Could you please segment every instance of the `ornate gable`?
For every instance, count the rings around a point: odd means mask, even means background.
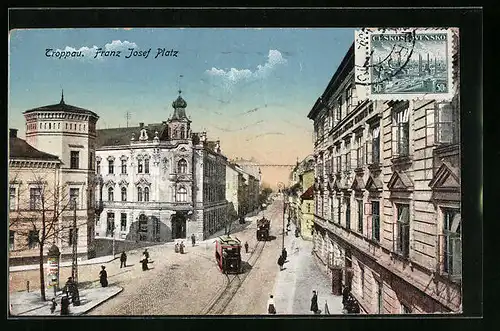
[[[140,185],[146,186],[150,186],[151,184],[145,177],[141,177],[135,184],[138,186],[142,186]]]
[[[429,186],[434,190],[441,189],[445,190],[448,189],[453,190],[460,189],[460,179],[458,173],[458,169],[452,166],[447,161],[442,164],[429,184]]]
[[[124,179],[123,179],[119,181],[118,185],[122,187],[123,186],[128,186],[129,182]]]
[[[367,190],[371,192],[380,191],[384,190],[383,189],[383,184],[381,180],[376,177],[374,179],[374,177],[370,175],[366,183],[365,188]]]
[[[365,187],[365,186],[361,177],[356,175],[350,187],[353,190],[358,191],[362,191]]]
[[[116,183],[111,179],[109,180],[107,180],[104,184],[108,187],[114,187]]]
[[[412,190],[413,188],[413,183],[411,180],[404,172],[400,171],[395,171],[391,177],[389,181],[387,187],[388,185],[389,190],[400,191],[405,191]]]

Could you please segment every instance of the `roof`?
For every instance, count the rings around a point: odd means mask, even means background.
[[[115,128],[105,129],[101,129],[97,130],[96,143],[96,148],[99,148],[103,146],[126,145],[130,144],[133,132],[135,135],[135,140],[138,140],[140,136],[141,126],[135,127]],[[154,124],[149,124],[144,126],[148,135],[148,140],[152,141],[155,135],[155,131],[158,131],[160,137],[166,124],[160,123],[156,123]]]
[[[221,243],[231,245],[240,245],[241,243],[239,240],[228,235],[221,235],[223,236],[219,236],[218,239]]]
[[[12,159],[40,160],[51,161],[60,161],[58,156],[43,152],[37,149],[30,145],[24,140],[20,138],[14,137],[9,137],[9,158]]]
[[[85,114],[95,116],[93,117],[99,118],[99,116],[95,113],[94,112],[87,109],[82,108],[67,104],[64,101],[64,97],[62,94],[61,100],[58,104],[54,104],[35,108],[24,111],[23,114],[30,113],[30,112],[51,111],[61,111],[77,113]]]
[[[301,195],[301,199],[308,200],[309,200],[313,199],[314,195],[314,186],[312,185]]]

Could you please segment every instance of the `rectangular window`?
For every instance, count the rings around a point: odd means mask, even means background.
[[[121,174],[127,174],[127,161],[125,160],[121,160]]]
[[[444,144],[451,144],[459,142],[459,119],[457,107],[453,107],[455,106],[451,103],[447,102],[439,102],[435,104],[435,119],[436,123],[435,128],[436,132],[435,135],[437,143]]]
[[[97,174],[100,174],[101,172],[101,163],[102,162],[98,161],[97,160],[96,165]]]
[[[356,136],[356,154],[357,164],[357,168],[362,168],[364,159],[363,153],[362,134],[360,134]]]
[[[379,201],[372,201],[372,239],[378,242],[380,242],[380,205]]]
[[[397,229],[396,252],[400,254],[404,257],[409,257],[409,236],[410,232],[409,225],[409,205],[400,204],[396,204],[397,214]]]
[[[144,164],[144,169],[146,174],[150,173],[149,172],[149,159],[145,159]]]
[[[15,249],[15,231],[11,230],[9,230],[9,250],[11,251]]]
[[[336,158],[337,170],[336,168],[337,173],[340,173],[342,170],[341,155],[338,155]]]
[[[346,223],[346,227],[347,229],[351,229],[350,220],[350,198],[348,197],[349,198],[344,198],[345,202],[345,206],[346,210],[345,211]]]
[[[93,170],[94,164],[94,154],[93,152],[89,152],[89,159],[88,166],[90,170]]]
[[[70,154],[70,168],[73,169],[79,169],[79,151],[71,151]]]
[[[39,241],[39,231],[37,230],[30,230],[28,233],[28,245],[29,249],[32,249],[38,247]]]
[[[113,235],[114,233],[115,226],[114,221],[115,214],[110,212],[108,212],[107,215],[107,219],[106,236],[108,237]]]
[[[446,208],[442,209],[443,215],[443,237],[444,241],[443,246],[443,272],[452,278],[458,280],[461,276],[462,260],[461,229],[461,215],[457,209]]]
[[[41,208],[41,188],[30,188],[30,210],[37,210]]]
[[[396,128],[396,156],[404,156],[409,155],[409,110],[410,109],[406,108],[400,111],[395,114]]]
[[[9,190],[9,209],[12,210],[16,210],[16,201],[17,199],[16,188],[10,187]]]
[[[342,96],[339,96],[338,100],[337,98],[338,112],[338,119],[341,120],[343,112],[343,109]]]
[[[75,206],[78,210],[79,202],[79,189],[77,188],[70,188],[69,195],[69,206],[71,209],[75,209]]]
[[[357,229],[360,234],[363,234],[363,200],[357,200],[358,221],[358,225]]]
[[[138,173],[142,173],[143,171],[143,165],[142,160],[138,160]]]
[[[352,109],[351,110],[352,102],[352,94],[353,90],[351,85],[348,85],[346,89],[346,105],[347,113],[349,113]]]
[[[74,246],[72,245],[77,244],[78,238],[78,229],[74,229],[73,228],[69,229],[69,235],[68,246]]]
[[[350,171],[351,169],[351,149],[350,142],[346,142],[345,145],[346,152],[345,157],[345,165],[346,163],[345,171]]]
[[[379,126],[372,128],[372,164],[379,164],[380,162],[380,128]]]
[[[337,223],[340,224],[341,222],[341,210],[342,212],[341,203],[341,198],[337,198]]]
[[[110,174],[114,174],[114,160],[108,160],[108,173]]]
[[[120,226],[121,231],[126,231],[127,223],[127,214],[125,213],[121,213]]]
[[[333,222],[334,222],[335,216],[334,202],[334,198],[332,197],[330,197],[330,221]]]

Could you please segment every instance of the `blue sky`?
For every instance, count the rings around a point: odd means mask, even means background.
[[[230,157],[253,157],[262,162],[290,163],[312,152],[312,123],[306,116],[316,100],[324,90],[354,39],[354,29],[266,29],[216,29],[212,28],[190,29],[134,29],[69,29],[17,30],[11,31],[9,41],[9,127],[20,128],[20,136],[24,135],[24,119],[21,112],[27,109],[59,102],[62,87],[66,103],[91,110],[99,114],[98,128],[126,126],[126,111],[131,113],[130,125],[136,125],[140,122],[155,123],[168,119],[172,112],[171,102],[178,96],[179,78],[183,97],[188,105],[186,110],[193,122],[193,131],[207,130],[209,139],[220,139],[223,152]],[[66,50],[82,50],[85,58],[61,59],[44,56],[47,48]],[[122,50],[121,57],[94,59],[95,47],[110,50]],[[130,47],[143,51],[151,48],[148,58],[141,57],[125,58]],[[155,57],[158,47],[178,51],[177,57]]]

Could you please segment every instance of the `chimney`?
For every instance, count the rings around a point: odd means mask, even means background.
[[[144,127],[144,123],[142,122],[140,122],[139,125],[141,129]]]
[[[18,129],[11,129],[13,128],[9,129],[9,137],[12,138],[17,138],[17,133]]]

